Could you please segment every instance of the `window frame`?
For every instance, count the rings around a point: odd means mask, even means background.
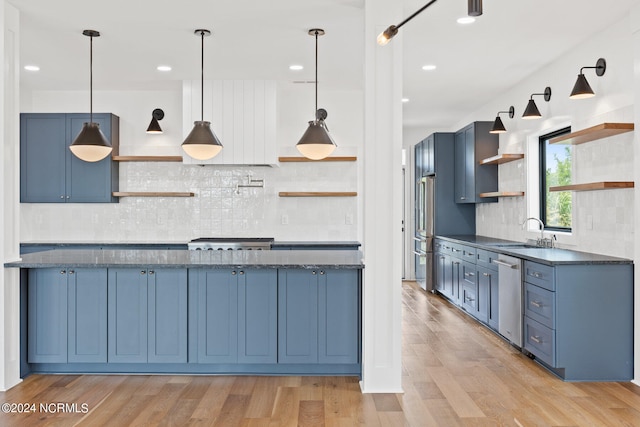
[[[551,139],[561,135],[567,134],[571,132],[571,125],[539,136],[538,141],[539,167],[538,166],[539,184],[539,217],[545,225],[544,230],[566,233],[571,233],[573,229],[573,220],[570,227],[564,227],[548,226],[546,212],[547,208],[546,173],[547,168],[546,153],[546,142]],[[573,197],[572,199],[572,211],[573,213]]]

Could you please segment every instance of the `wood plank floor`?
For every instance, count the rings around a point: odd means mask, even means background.
[[[497,336],[479,325],[440,297],[423,292],[412,282],[403,283],[403,394],[361,394],[357,377],[298,377],[98,375],[32,375],[11,390],[0,394],[0,403],[36,404],[35,413],[0,413],[0,426],[262,426],[417,426],[640,426],[640,388],[629,383],[566,383],[559,380],[522,355]],[[39,403],[58,403],[77,404],[66,408],[48,405],[49,413],[40,409]]]

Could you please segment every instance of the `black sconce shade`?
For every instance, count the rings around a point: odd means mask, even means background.
[[[506,111],[502,111],[498,112],[492,128],[489,132],[489,133],[496,134],[505,133],[506,129],[499,115],[502,113],[508,113],[509,117],[509,118],[513,118],[515,113],[514,107],[512,106]]]
[[[582,67],[578,76],[576,82],[570,95],[570,99],[584,99],[596,96],[593,90],[586,79],[583,73],[583,69],[596,69],[596,76],[603,76],[606,70],[606,60],[603,58],[599,58],[595,67]]]
[[[547,103],[551,98],[551,88],[546,86],[544,93],[538,93],[532,94],[524,111],[522,118],[525,119],[538,119],[542,116],[533,99],[533,96],[544,96],[544,99]]]
[[[152,134],[162,134],[163,132],[158,122],[164,118],[164,114],[163,110],[158,108],[153,110],[152,115],[152,119],[145,133]]]

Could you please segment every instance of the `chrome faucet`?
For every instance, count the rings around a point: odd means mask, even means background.
[[[524,220],[525,221],[521,224],[523,230],[529,220],[537,221],[539,224],[541,234],[537,244],[540,246],[546,246],[545,242],[544,233],[544,223],[539,219],[535,217],[529,217]]]

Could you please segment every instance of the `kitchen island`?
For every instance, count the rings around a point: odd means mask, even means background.
[[[22,259],[4,265],[21,269],[21,374],[40,373],[181,373],[295,375],[361,375],[361,337],[362,253],[354,250],[218,251],[112,249],[93,250],[59,249],[22,255]]]

